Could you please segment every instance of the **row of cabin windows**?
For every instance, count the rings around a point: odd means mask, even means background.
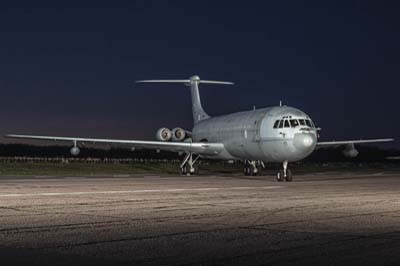
[[[314,127],[314,126],[311,120],[307,119],[286,119],[284,120],[276,120],[274,124],[273,128],[290,128],[290,127],[294,128],[298,126],[303,126]]]

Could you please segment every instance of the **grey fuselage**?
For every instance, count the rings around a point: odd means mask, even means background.
[[[281,162],[286,161],[291,162],[303,159],[312,153],[316,147],[317,139],[317,131],[314,125],[300,125],[288,127],[274,127],[276,120],[302,120],[306,119],[311,120],[305,113],[295,108],[286,106],[278,106],[248,111],[240,112],[206,119],[196,123],[192,131],[192,138],[194,142],[223,143],[225,150],[216,156],[209,156],[208,158],[222,159],[259,160],[266,162]]]

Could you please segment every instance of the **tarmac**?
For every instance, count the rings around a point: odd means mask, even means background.
[[[274,176],[247,177],[243,176],[129,176],[93,177],[0,177],[0,265],[305,265],[400,265],[400,176],[399,172],[375,171],[347,171],[297,175],[294,182],[276,182]]]

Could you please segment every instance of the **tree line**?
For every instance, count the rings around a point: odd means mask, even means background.
[[[347,158],[342,153],[343,147],[318,149],[303,161],[307,162],[366,162],[382,162],[394,157],[400,157],[400,150],[392,149],[384,149],[372,146],[358,146],[359,155],[355,158]],[[94,147],[80,147],[81,152],[76,158],[86,159],[88,158],[92,159],[95,158],[104,160],[107,159],[136,159],[136,161],[141,159],[152,160],[179,160],[184,155],[174,152],[149,150],[145,149],[137,149],[133,151],[131,149],[119,147],[106,148]],[[70,147],[57,145],[45,146],[18,144],[0,144],[0,157],[31,157],[54,158],[68,158],[72,157],[69,151]],[[399,162],[400,160],[392,160]]]

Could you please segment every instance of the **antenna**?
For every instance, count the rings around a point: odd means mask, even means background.
[[[279,105],[280,106],[282,106],[282,100],[280,100]]]

